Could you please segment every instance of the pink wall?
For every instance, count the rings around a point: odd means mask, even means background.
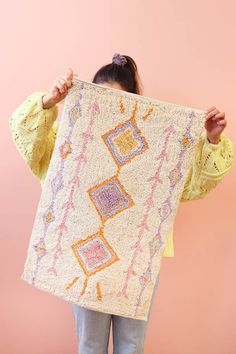
[[[47,90],[58,75],[62,74],[70,65],[82,79],[89,81],[97,68],[110,61],[114,51],[133,56],[138,64],[145,88],[144,94],[155,98],[205,109],[213,105],[226,112],[228,120],[227,135],[236,141],[235,71],[236,55],[235,43],[236,35],[235,14],[236,6],[234,1],[202,0],[194,1],[157,0],[83,1],[79,0],[55,1],[16,0],[5,3],[0,23],[1,43],[1,127],[2,159],[1,180],[2,220],[0,269],[1,275],[0,354],[76,354],[76,340],[71,309],[66,302],[34,288],[19,279],[25,259],[32,225],[40,193],[40,184],[31,174],[19,156],[13,144],[8,126],[8,120],[11,113],[29,93],[39,90]],[[163,260],[160,283],[150,320],[145,354],[232,354],[236,352],[235,331],[236,322],[235,289],[235,255],[236,243],[235,232],[236,226],[235,207],[236,193],[234,185],[236,171],[235,166],[223,183],[204,200],[187,203],[180,207],[175,226],[175,257]]]

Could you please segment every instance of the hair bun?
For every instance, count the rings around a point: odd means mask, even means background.
[[[127,60],[125,56],[119,55],[121,54],[115,53],[117,54],[114,54],[112,59],[112,63],[119,65],[123,67],[126,63],[127,65]]]

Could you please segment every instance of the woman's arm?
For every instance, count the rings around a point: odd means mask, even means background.
[[[41,92],[37,92],[31,95],[15,110],[10,118],[9,123],[13,139],[19,152],[30,168],[34,175],[42,181],[46,175],[54,147],[58,128],[58,123],[56,120],[58,112],[58,108],[56,104],[64,99],[68,92],[68,90],[72,85],[73,73],[72,69],[68,68],[66,75],[57,79],[48,93]]]
[[[221,182],[232,166],[233,158],[233,144],[230,139],[223,134],[221,136],[221,141],[217,144],[213,144],[208,141],[206,134],[203,134],[200,138],[199,142],[196,148],[194,161],[187,179],[185,183],[184,189],[181,198],[181,202],[202,198],[209,192],[213,189]]]
[[[46,94],[43,92],[36,92],[26,98],[26,100],[14,111],[9,120],[9,124],[14,142],[19,152],[35,176],[41,180],[45,177],[53,150],[57,132],[58,124],[56,120],[58,112],[58,108],[55,104],[53,107],[47,109],[43,108],[42,98]]]

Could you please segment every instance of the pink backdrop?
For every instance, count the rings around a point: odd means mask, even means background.
[[[235,141],[236,136],[235,109],[236,55],[235,43],[236,35],[235,14],[236,6],[234,1],[203,0],[195,1],[156,0],[84,1],[73,0],[61,1],[47,1],[15,0],[5,3],[0,23],[1,43],[1,141],[2,145],[1,194],[1,240],[0,277],[1,281],[0,354],[61,354],[76,353],[76,337],[71,308],[66,302],[34,288],[19,279],[26,256],[32,226],[40,193],[40,184],[29,171],[13,145],[7,121],[12,111],[32,92],[49,88],[58,75],[63,74],[69,65],[82,79],[90,81],[97,68],[110,61],[114,52],[131,55],[137,61],[145,89],[144,94],[155,98],[205,109],[213,105],[226,112],[228,123],[226,133]],[[181,205],[175,222],[175,258],[164,258],[159,286],[151,315],[147,336],[145,354],[232,354],[236,352],[235,332],[236,320],[235,251],[236,247],[235,188],[236,171],[235,167],[220,185],[206,199]]]

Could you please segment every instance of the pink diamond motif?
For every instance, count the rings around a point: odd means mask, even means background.
[[[109,266],[119,259],[114,251],[107,241],[100,232],[92,235],[88,237],[84,240],[80,240],[71,246],[75,256],[82,268],[85,274],[89,276]]]

